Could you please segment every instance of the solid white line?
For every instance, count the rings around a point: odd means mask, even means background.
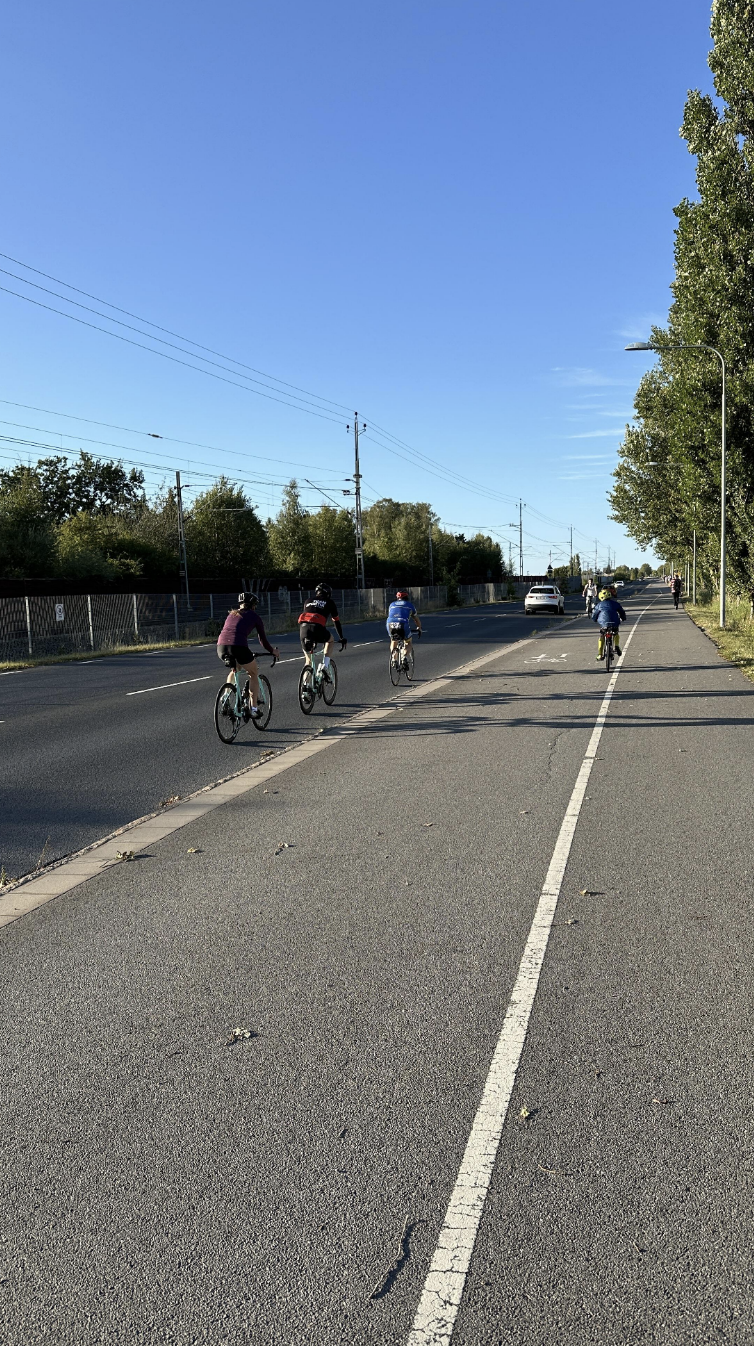
[[[451,1340],[519,1064],[556,908],[580,811],[613,693],[627,649],[646,607],[634,624],[624,644],[624,656],[610,679],[559,833],[541,893],[485,1085],[406,1346],[446,1346]]]
[[[139,695],[157,690],[161,690],[181,685],[185,685],[211,679],[213,675],[206,675],[202,677],[180,681],[130,692],[126,693],[127,696]]]

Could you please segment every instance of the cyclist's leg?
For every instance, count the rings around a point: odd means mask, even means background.
[[[301,646],[305,664],[313,668],[313,656],[316,645],[316,641],[313,633],[310,628],[304,630],[304,623],[299,628]]]
[[[604,632],[600,629],[598,640],[598,654],[597,658],[601,661],[604,657],[605,653],[605,639]]]
[[[252,656],[252,661],[248,663],[237,665],[249,674],[249,692],[251,707],[256,708],[259,696],[259,682],[256,658]]]

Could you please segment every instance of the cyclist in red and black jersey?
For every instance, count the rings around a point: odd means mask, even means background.
[[[318,644],[324,645],[324,655],[323,664],[325,671],[329,665],[334,642],[334,638],[327,625],[328,618],[332,619],[341,643],[340,650],[346,649],[347,642],[342,629],[337,608],[332,597],[332,591],[329,585],[320,582],[315,591],[315,598],[306,603],[298,619],[301,645],[306,662],[311,665],[313,661],[313,652]]]

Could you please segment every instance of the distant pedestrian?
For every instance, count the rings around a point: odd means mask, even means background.
[[[678,610],[682,589],[682,580],[680,575],[677,571],[671,582],[671,591],[673,598],[675,610]]]

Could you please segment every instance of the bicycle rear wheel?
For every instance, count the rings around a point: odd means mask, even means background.
[[[302,670],[300,676],[298,690],[299,703],[302,711],[305,715],[309,715],[313,709],[315,698],[315,694],[313,676],[313,672],[311,666],[307,665]]]
[[[606,671],[609,675],[613,659],[613,644],[611,638],[605,641],[605,657]]]
[[[403,670],[405,674],[407,681],[412,681],[414,674],[414,657],[413,646],[409,649],[404,650],[404,657],[406,665]]]
[[[260,731],[266,729],[270,719],[272,710],[272,692],[270,683],[268,679],[264,674],[259,675],[259,688],[258,709],[263,713],[258,717],[252,716],[252,722],[255,729]]]
[[[334,703],[336,696],[338,679],[336,663],[331,658],[326,674],[323,670],[322,681],[322,694],[326,704],[330,706]]]
[[[214,717],[216,730],[220,739],[228,745],[234,741],[238,733],[242,721],[240,717],[236,715],[236,689],[234,684],[226,683],[221,686],[218,691],[215,704]]]
[[[393,686],[398,686],[400,681],[400,658],[401,660],[400,648],[389,655],[390,678]]]

